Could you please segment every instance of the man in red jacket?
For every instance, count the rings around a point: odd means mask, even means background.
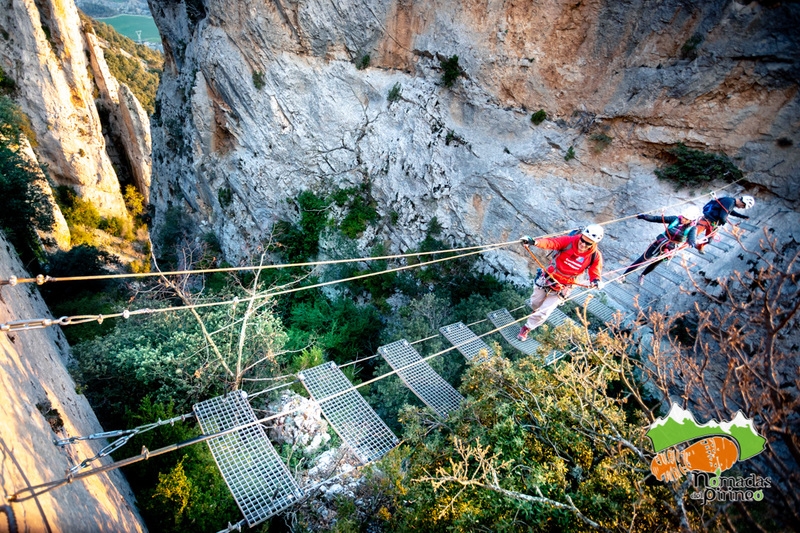
[[[522,244],[535,246],[544,249],[555,250],[556,254],[544,271],[538,270],[534,283],[534,290],[530,300],[530,305],[533,311],[518,335],[519,341],[526,341],[529,332],[543,324],[562,299],[567,297],[578,276],[586,271],[592,287],[599,288],[603,262],[602,255],[597,245],[605,233],[601,225],[589,225],[578,234],[551,238],[533,239],[527,236],[521,239]]]

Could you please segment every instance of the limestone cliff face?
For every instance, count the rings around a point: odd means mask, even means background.
[[[126,85],[119,83],[110,72],[105,61],[102,47],[93,33],[86,33],[87,51],[94,79],[100,95],[98,106],[105,110],[109,117],[109,130],[105,135],[115,137],[119,141],[136,187],[145,198],[149,197],[152,165],[151,160],[151,137],[148,116],[141,104]]]
[[[146,528],[134,504],[134,497],[126,480],[119,470],[78,480],[32,499],[10,503],[8,497],[28,487],[62,479],[69,468],[98,453],[108,443],[100,440],[82,441],[62,448],[55,445],[54,440],[97,433],[103,430],[85,397],[76,392],[76,386],[66,368],[71,358],[66,339],[56,325],[50,328],[0,333],[0,423],[0,483],[4,494],[3,505],[9,505],[17,524],[15,531],[38,532],[51,531],[74,532],[145,532]],[[0,286],[0,322],[51,317],[49,310],[34,286]],[[29,276],[4,236],[0,233],[0,278]],[[92,465],[108,464],[111,460],[106,458]],[[8,523],[3,515],[0,527],[5,528]]]
[[[103,129],[95,102],[96,82],[104,99],[109,101],[111,121],[121,132],[132,131],[126,143],[127,158],[135,172],[137,184],[145,193],[149,184],[149,122],[139,103],[131,103],[131,95],[113,99],[106,88],[117,83],[110,75],[95,40],[86,35],[73,0],[5,0],[0,22],[0,65],[17,86],[13,98],[30,118],[38,143],[36,150],[40,163],[46,163],[50,175],[59,184],[73,185],[81,196],[93,202],[104,216],[127,217],[115,170],[107,153]]]
[[[657,153],[679,141],[712,151],[725,150],[747,172],[747,182],[731,188],[796,203],[799,197],[790,180],[800,167],[797,144],[799,51],[796,35],[800,6],[716,1],[702,2],[670,1],[431,2],[407,0],[348,0],[332,3],[314,1],[150,0],[151,9],[164,38],[167,63],[159,92],[160,115],[153,120],[154,181],[151,199],[161,214],[170,204],[186,209],[196,221],[217,233],[230,259],[245,259],[269,234],[275,221],[295,215],[285,199],[305,189],[323,191],[368,182],[382,218],[358,242],[365,249],[379,238],[399,250],[419,241],[429,220],[435,215],[453,240],[490,243],[565,229],[591,221],[603,221],[693,197],[691,192],[677,193],[653,177]],[[442,87],[440,60],[457,54],[464,73],[451,88]],[[491,261],[510,276],[523,264],[519,257],[497,255]],[[608,246],[624,246],[626,227],[622,223],[609,232]],[[590,139],[594,132],[614,139],[603,151]],[[542,107],[549,119],[537,127],[528,118]],[[232,202],[219,203],[220,189],[232,191]],[[370,66],[359,71],[354,64],[369,53]],[[402,93],[391,103],[386,95],[398,83]],[[564,161],[568,147],[574,147],[575,159]]]

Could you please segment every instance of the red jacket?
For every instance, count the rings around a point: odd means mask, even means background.
[[[536,247],[558,251],[547,267],[548,273],[562,285],[570,285],[574,283],[577,276],[588,270],[588,276],[590,281],[600,280],[603,264],[603,259],[596,243],[584,253],[578,253],[578,243],[582,234],[578,235],[536,239]]]

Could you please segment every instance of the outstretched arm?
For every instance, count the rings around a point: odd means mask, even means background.
[[[638,214],[637,217],[638,219],[648,221],[648,222],[669,224],[676,220],[679,217],[675,216],[653,215],[642,214]]]

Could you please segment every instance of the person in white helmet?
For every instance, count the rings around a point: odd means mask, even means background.
[[[706,253],[702,250],[714,237],[719,229],[727,222],[729,215],[743,219],[748,219],[748,216],[738,212],[734,209],[749,209],[754,205],[755,200],[752,196],[744,195],[738,198],[730,197],[714,198],[703,206],[703,215],[697,225],[697,237],[698,242],[697,249],[699,253]]]
[[[543,324],[554,310],[569,293],[578,276],[586,272],[592,287],[599,288],[603,264],[602,255],[598,248],[598,244],[605,234],[602,226],[593,224],[588,226],[575,235],[568,235],[552,238],[531,239],[528,235],[522,238],[521,243],[526,246],[535,246],[539,248],[557,251],[545,270],[539,269],[534,282],[534,289],[529,302],[533,311],[522,328],[517,338],[521,341],[526,341],[529,332]]]
[[[670,253],[684,243],[688,242],[689,246],[695,247],[696,243],[696,224],[702,214],[699,208],[695,206],[688,206],[677,216],[671,216],[638,214],[636,218],[650,222],[664,224],[666,228],[647,249],[643,254],[630,265],[623,275],[624,276],[635,270],[644,268],[638,278],[638,282],[641,286],[644,282],[644,277],[655,269],[657,265],[667,259]]]

